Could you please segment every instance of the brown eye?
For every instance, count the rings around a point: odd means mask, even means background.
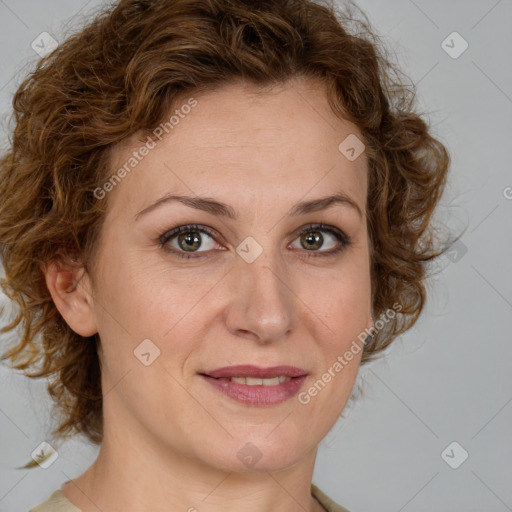
[[[324,240],[322,234],[318,231],[311,231],[301,236],[301,243],[304,248],[310,250],[315,250],[320,249],[322,245]]]
[[[204,257],[216,246],[215,233],[206,227],[197,225],[183,225],[163,234],[159,239],[160,244],[166,251],[183,258]],[[294,249],[299,249],[308,256],[333,256],[351,244],[351,239],[339,229],[318,224],[309,226],[301,232],[296,240],[300,241],[300,246],[295,246]]]
[[[179,256],[188,257],[187,253],[190,255],[197,253],[198,257],[216,247],[216,243],[213,237],[213,233],[210,233],[206,228],[192,225],[185,225],[174,229],[164,234],[160,238],[160,245],[168,251],[174,253]]]
[[[300,247],[294,246],[298,249],[304,249],[309,256],[332,256],[351,244],[350,238],[341,231],[333,227],[327,227],[321,224],[307,227],[299,235]]]
[[[190,231],[188,232],[179,234],[177,239],[178,243],[178,246],[186,251],[194,251],[200,247],[202,241],[201,236],[197,231]]]

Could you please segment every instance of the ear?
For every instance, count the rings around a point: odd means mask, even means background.
[[[98,332],[95,320],[93,308],[93,301],[90,292],[90,282],[89,277],[84,268],[74,264],[64,262],[61,260],[52,260],[41,267],[45,277],[46,283],[55,305],[70,328],[78,334],[84,337],[92,336]]]

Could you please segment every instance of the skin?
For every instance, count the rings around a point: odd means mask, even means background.
[[[195,96],[199,104],[108,195],[109,204],[93,272],[75,271],[64,264],[50,263],[44,271],[54,302],[71,328],[83,336],[100,335],[104,421],[104,438],[97,460],[87,471],[62,487],[65,496],[83,512],[152,510],[157,511],[316,511],[324,509],[309,493],[318,445],[336,422],[351,393],[360,363],[361,351],[306,405],[295,397],[272,406],[246,406],[218,392],[197,374],[202,371],[238,364],[252,364],[264,367],[284,364],[302,367],[309,373],[301,392],[320,378],[372,322],[368,231],[366,226],[367,162],[365,154],[350,162],[337,147],[351,132],[363,138],[355,126],[335,116],[329,107],[324,86],[301,78],[263,91],[252,85],[235,83]],[[173,228],[192,223],[210,227],[217,235],[213,238],[201,232],[202,244],[195,252],[206,257],[182,260],[157,243],[160,236]],[[235,221],[175,202],[168,202],[135,219],[136,214],[168,193],[213,198],[228,204],[239,213]],[[324,238],[317,249],[301,246],[300,228],[319,222],[341,229],[353,242],[331,257],[313,256],[331,250],[340,244],[329,232],[321,231]],[[298,202],[324,197],[343,190],[363,212],[342,203],[307,215],[289,216],[289,211]],[[133,137],[112,151],[112,173],[125,163],[143,139]],[[250,264],[238,255],[236,247],[249,235],[262,246],[263,253]],[[158,346],[161,355],[147,367],[132,352],[146,338]],[[248,441],[258,448],[262,458],[249,468],[236,455]],[[176,237],[166,245],[187,254]]]

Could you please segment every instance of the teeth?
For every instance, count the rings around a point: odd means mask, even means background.
[[[262,385],[263,383],[263,379],[247,377],[246,380],[246,385]],[[267,380],[269,379],[264,379]]]
[[[262,378],[242,377],[232,377],[230,380],[235,383],[247,385],[257,385],[274,386],[287,381],[291,380],[291,377],[281,376],[271,378],[267,378],[261,379]]]

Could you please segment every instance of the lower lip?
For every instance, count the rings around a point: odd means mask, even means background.
[[[239,402],[251,405],[258,405],[258,406],[278,404],[287,400],[296,395],[299,391],[307,376],[307,375],[291,378],[291,380],[273,386],[240,384],[227,379],[218,379],[205,375],[201,375],[203,378],[219,391]]]

